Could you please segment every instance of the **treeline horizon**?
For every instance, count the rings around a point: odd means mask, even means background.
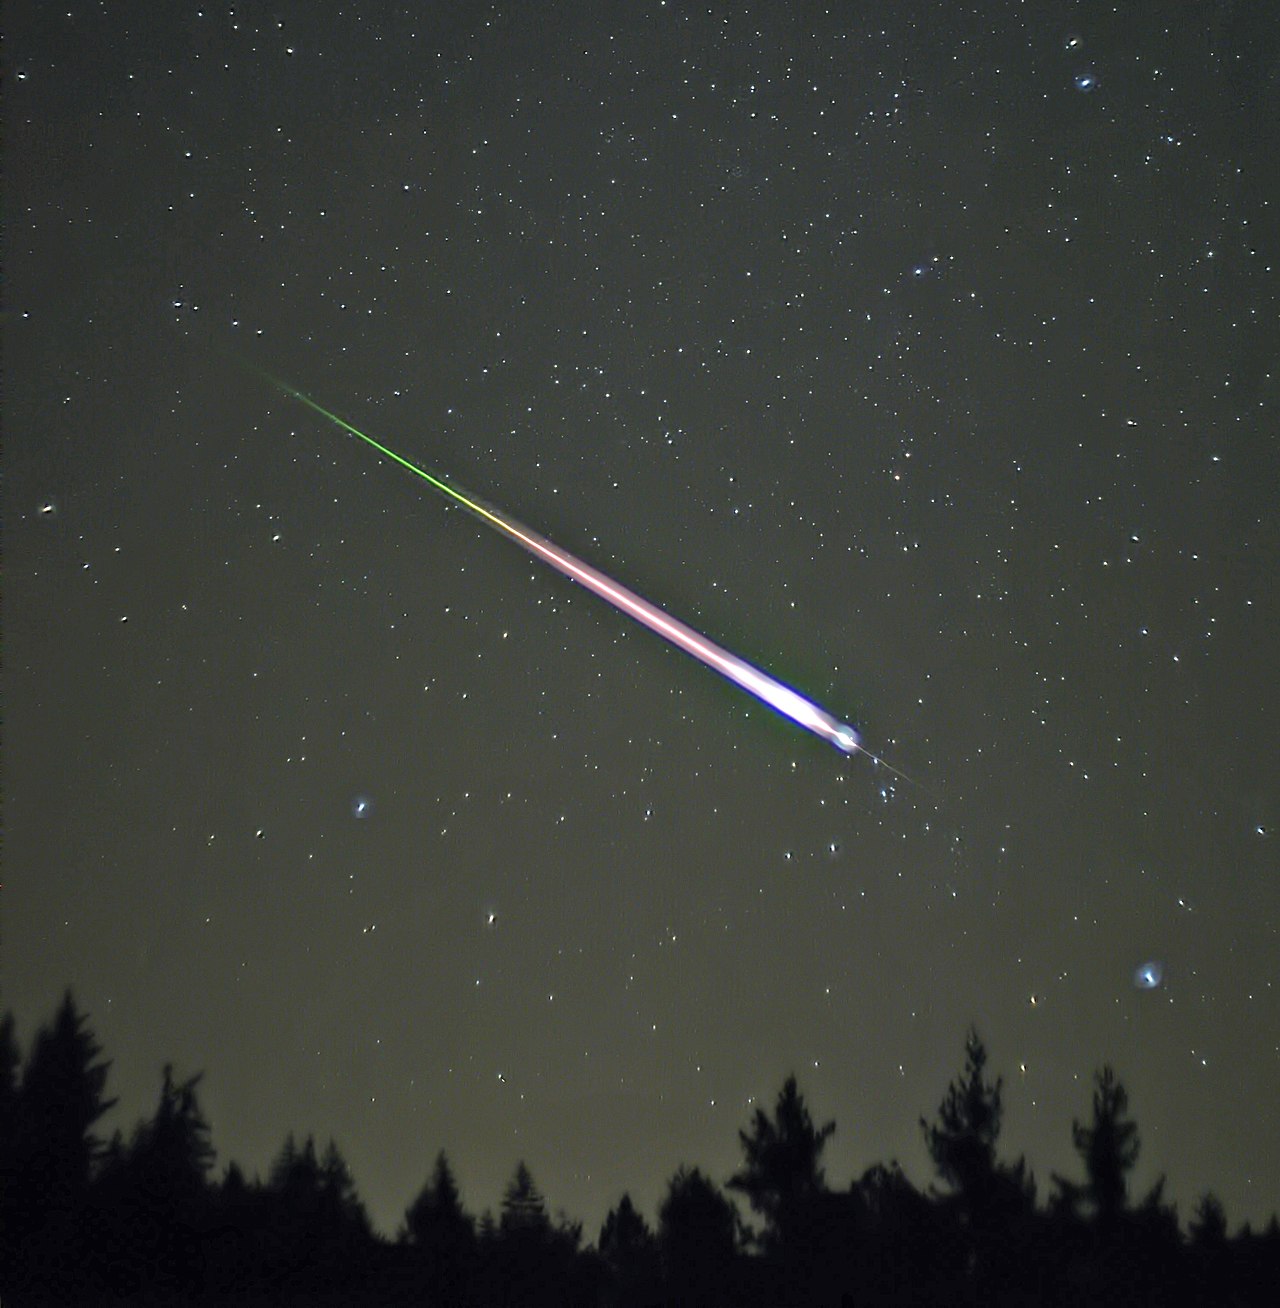
[[[874,1165],[844,1188],[828,1186],[820,1159],[836,1123],[814,1124],[794,1074],[785,1080],[770,1114],[760,1107],[738,1134],[743,1163],[723,1184],[682,1162],[668,1182],[652,1226],[623,1191],[593,1241],[584,1241],[582,1223],[549,1208],[524,1160],[517,1160],[497,1211],[468,1212],[443,1149],[391,1238],[375,1231],[338,1144],[288,1136],[265,1177],[248,1178],[234,1160],[214,1177],[215,1150],[197,1092],[203,1072],[179,1081],[166,1064],[157,1108],[130,1133],[99,1139],[94,1126],[117,1103],[105,1093],[110,1064],[68,989],[52,1020],[38,1029],[23,1060],[12,1012],[0,1019],[0,1303],[44,1306],[361,1305],[467,1308],[621,1308],[845,1305],[1270,1304],[1280,1301],[1280,1222],[1228,1232],[1226,1211],[1211,1190],[1201,1194],[1184,1228],[1161,1180],[1139,1197],[1128,1186],[1142,1146],[1123,1084],[1108,1064],[1095,1073],[1091,1118],[1070,1125],[1081,1176],[1053,1175],[1042,1199],[1026,1159],[999,1156],[1003,1078],[988,1076],[986,1049],[975,1027],[964,1038],[964,1063],[931,1119],[918,1121],[937,1180],[922,1190],[893,1161]]]

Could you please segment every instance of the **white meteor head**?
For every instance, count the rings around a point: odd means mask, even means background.
[[[839,724],[833,733],[832,738],[836,747],[847,754],[856,753],[860,748],[860,738],[858,732],[852,727],[847,724]]]

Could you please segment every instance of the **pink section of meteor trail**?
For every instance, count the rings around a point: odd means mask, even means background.
[[[861,749],[856,731],[758,668],[741,659],[537,533],[486,505],[482,513],[535,555],[746,690],[771,707],[849,754]]]

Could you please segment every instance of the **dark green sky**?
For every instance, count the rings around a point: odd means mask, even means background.
[[[263,1170],[289,1130],[338,1138],[377,1222],[391,1229],[445,1147],[473,1210],[492,1205],[521,1157],[551,1202],[594,1225],[625,1187],[647,1211],[681,1160],[723,1179],[738,1161],[737,1130],[793,1069],[816,1114],[840,1124],[826,1160],[834,1184],[891,1156],[926,1181],[917,1117],[934,1112],[976,1020],[1006,1081],[1006,1151],[1071,1175],[1070,1120],[1087,1115],[1092,1070],[1114,1063],[1143,1136],[1141,1184],[1165,1172],[1182,1214],[1211,1185],[1234,1223],[1264,1220],[1280,1202],[1276,685],[1276,454],[1275,23],[1260,6],[1139,5],[1128,19],[1078,5],[663,4],[196,6],[11,5],[6,11],[4,1000],[26,1040],[70,983],[110,1056],[122,1127],[153,1106],[163,1061],[198,1070],[221,1161]],[[829,707],[917,786],[809,738],[259,380],[237,357],[284,377],[372,435],[486,498]],[[1159,989],[1132,983],[1149,959],[1164,965]]]

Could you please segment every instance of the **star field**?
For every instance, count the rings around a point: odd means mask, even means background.
[[[1276,28],[1253,7],[1022,5],[499,4],[202,6],[16,5],[9,12],[5,356],[6,685],[4,991],[27,1039],[69,983],[110,1055],[120,1125],[151,1109],[163,1062],[198,1071],[220,1161],[263,1170],[289,1130],[337,1138],[377,1224],[391,1232],[443,1147],[474,1210],[492,1205],[521,1157],[553,1204],[594,1225],[625,1188],[647,1212],[682,1160],[724,1178],[738,1162],[737,1130],[793,1069],[817,1117],[840,1123],[825,1159],[833,1183],[895,1156],[920,1184],[929,1173],[916,1119],[936,1106],[975,1021],[1006,1084],[1005,1152],[1026,1152],[1039,1180],[1073,1168],[1070,1128],[1103,1061],[1123,1077],[1143,1140],[1138,1183],[1166,1174],[1181,1213],[1212,1186],[1233,1223],[1266,1221],[1280,1197],[1276,688]],[[815,741],[265,384],[251,369],[278,375],[371,435],[498,506],[831,710],[909,780]]]

